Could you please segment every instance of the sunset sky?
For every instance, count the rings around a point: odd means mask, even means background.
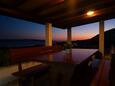
[[[18,19],[5,16],[0,15],[0,39],[45,39],[45,25],[37,24],[38,23],[33,23],[31,22]],[[93,23],[80,26],[76,27],[72,27],[72,39],[75,40],[82,40],[91,38],[99,33],[99,28],[98,30],[99,26],[98,22],[94,23]],[[53,26],[53,40],[61,41],[66,40],[67,35],[67,31],[65,28],[65,30],[57,28],[54,28]],[[113,19],[105,21],[105,31],[110,29],[115,28],[115,19]]]

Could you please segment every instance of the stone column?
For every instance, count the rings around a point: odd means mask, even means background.
[[[72,28],[67,28],[67,43],[70,44],[71,44],[72,36],[71,32],[72,34],[71,29]]]
[[[45,45],[48,46],[52,46],[52,24],[51,23],[47,23],[46,26],[46,36]]]
[[[100,21],[99,24],[99,50],[103,55],[104,57],[104,21]]]

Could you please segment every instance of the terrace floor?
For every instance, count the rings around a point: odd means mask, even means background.
[[[17,65],[11,65],[13,66],[1,67],[0,68],[0,86],[19,86],[18,80],[19,79],[15,77],[11,74],[13,73],[17,71],[18,71],[18,69]],[[106,54],[105,56],[106,60],[104,64],[100,70],[101,72],[100,80],[99,85],[94,84],[96,85],[90,85],[93,86],[109,86],[108,83],[109,82],[108,79],[109,75],[108,77],[109,73],[110,63],[110,54]],[[50,85],[52,82],[56,82],[52,79],[53,80],[49,79],[50,74],[49,73],[39,79],[36,80],[36,85],[39,86],[60,86],[61,81],[60,77],[62,76],[61,74],[57,75],[59,76],[59,79],[55,79],[58,81],[55,81],[59,84],[55,85]],[[43,63],[37,62],[33,61],[35,62],[28,62],[22,63],[22,65],[23,69],[24,69],[37,65],[41,64]],[[75,84],[74,86],[76,86]],[[80,84],[79,86],[81,86]],[[76,80],[75,81],[76,83]],[[87,84],[87,81],[86,82]]]
[[[17,65],[13,65],[5,67],[0,67],[0,86],[18,86],[18,82],[17,78],[12,75],[12,73],[18,71],[18,69]],[[29,67],[41,64],[42,63],[34,62],[26,62],[22,64],[23,68],[24,69],[29,68]]]
[[[35,81],[37,82],[37,86],[39,85],[39,86],[52,86],[52,85],[48,85],[52,83],[52,81],[49,81],[49,78],[47,74],[45,77],[43,77]],[[16,78],[14,80],[13,79],[4,85],[0,85],[0,86],[20,86],[18,85],[18,80]],[[33,65],[39,64],[35,62],[35,63],[33,62],[33,63],[25,63],[25,64],[23,64],[24,65],[24,68],[30,67],[30,64],[32,67]],[[16,65],[15,66],[7,67],[12,69],[16,69]],[[60,80],[57,80],[58,85],[57,86],[60,86],[59,83],[61,83]],[[106,64],[106,67],[104,71],[108,69],[107,67],[110,67]],[[105,86],[105,85],[103,85],[105,82],[100,83],[101,85],[100,86]],[[8,72],[3,71],[4,73],[8,73]],[[106,56],[108,58],[108,56]],[[107,84],[106,86],[108,86]],[[108,74],[105,74],[108,75]],[[60,77],[61,77],[61,74]],[[109,61],[109,60],[108,60]],[[6,69],[7,69],[7,68]],[[4,70],[5,70],[5,69]],[[1,72],[1,71],[0,72]],[[10,72],[9,73],[10,73]],[[106,73],[107,73],[107,72]],[[102,75],[103,76],[103,75]],[[71,85],[70,85],[71,86]],[[75,86],[76,86],[76,85]]]

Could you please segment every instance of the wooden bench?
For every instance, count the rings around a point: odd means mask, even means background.
[[[103,59],[101,62],[101,63],[97,72],[90,85],[91,86],[109,86],[109,73],[110,65],[110,61],[108,60]]]
[[[29,59],[29,57],[31,57],[43,55],[48,55],[46,54],[57,52],[63,49],[63,47],[61,46],[55,45],[57,46],[49,46],[45,47],[47,46],[36,47],[32,47],[18,48],[13,48],[9,49],[9,53],[11,61],[11,62],[24,61]]]
[[[115,86],[115,54],[112,54],[111,57],[111,62],[110,67],[109,78],[110,84],[109,82],[110,86]]]
[[[78,65],[77,65],[73,74],[71,82],[71,86],[89,86],[91,82],[98,70],[98,69],[101,59],[101,55],[97,54],[99,53],[97,52],[95,53],[88,58]],[[94,60],[93,58],[95,55],[95,60],[97,60],[98,58],[98,62],[96,64],[92,62],[96,62],[92,60]],[[89,65],[89,64],[91,61],[92,63]],[[97,56],[100,56],[100,57],[97,58]]]
[[[39,64],[41,65],[37,65],[23,70],[19,71],[16,72],[11,75],[13,75],[19,78],[19,86],[34,86],[35,82],[35,79],[38,78],[42,77],[43,75],[48,73],[49,69],[48,71],[49,67],[49,66],[45,64]],[[28,81],[29,79],[29,83]]]

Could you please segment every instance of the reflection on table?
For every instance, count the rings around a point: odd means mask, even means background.
[[[69,49],[67,50],[68,51],[64,50],[60,52],[55,53],[42,56],[34,57],[30,60],[32,60],[37,61],[49,64],[50,65],[50,69],[49,78],[50,86],[70,86],[71,80],[72,77],[74,72],[77,68],[78,65],[92,58],[90,57],[98,50],[96,49]],[[88,64],[89,63],[85,64],[88,65]]]
[[[48,74],[47,79],[43,79],[45,80],[49,83],[48,84],[43,86],[71,86],[71,81],[74,75],[73,76],[74,72],[76,76],[76,69],[79,69],[79,67],[82,68],[84,64],[81,63],[85,63],[86,66],[88,66],[88,61],[93,57],[91,56],[95,54],[96,51],[97,53],[97,49],[67,49],[69,50],[64,50],[60,52],[54,53],[50,53],[46,55],[39,56],[33,57],[30,58],[31,61],[36,61],[41,62],[50,66],[49,69],[49,70]],[[45,82],[46,81],[42,82],[45,83]],[[85,70],[84,71],[85,73]]]

